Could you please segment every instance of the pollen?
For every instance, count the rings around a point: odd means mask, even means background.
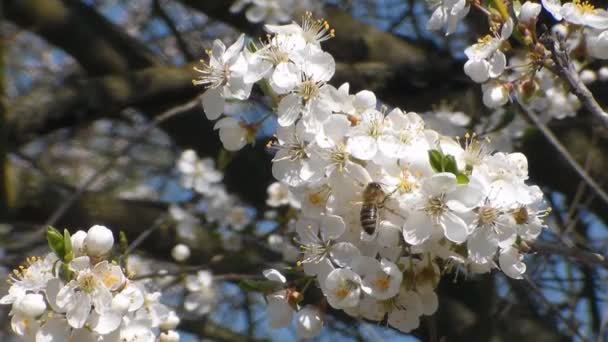
[[[529,219],[529,215],[527,210],[525,206],[521,206],[513,211],[512,215],[516,223],[520,225],[522,224],[526,224],[527,223]]]
[[[94,275],[92,274],[86,274],[78,280],[78,286],[82,291],[87,292],[93,292],[96,286],[96,280]]]
[[[576,6],[578,8],[582,11],[585,12],[591,12],[595,11],[595,7],[587,1],[585,0],[574,0],[573,2]]]
[[[444,200],[445,195],[442,195],[438,196],[430,197],[427,202],[425,208],[424,206],[424,211],[430,216],[437,217],[441,216],[447,209],[447,207]]]
[[[481,226],[494,226],[498,217],[499,213],[497,209],[490,206],[484,206],[479,208],[478,213],[478,224]]]
[[[115,284],[120,280],[116,275],[112,274],[105,274],[102,278],[103,283],[108,287],[112,287]]]
[[[389,289],[390,283],[390,277],[381,271],[376,278],[373,283],[375,287],[376,288],[381,291],[386,291]]]
[[[342,287],[338,287],[335,291],[335,296],[341,300],[345,298],[349,295],[350,291],[350,288],[346,286],[340,286]]]

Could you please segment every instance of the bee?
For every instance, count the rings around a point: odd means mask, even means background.
[[[404,218],[403,216],[391,209],[385,207],[385,203],[390,197],[393,194],[398,190],[396,189],[388,194],[384,191],[380,183],[376,182],[369,182],[365,187],[362,194],[362,206],[360,212],[360,222],[363,230],[369,235],[373,235],[376,231],[380,223],[380,211],[386,209],[399,217]]]
[[[360,212],[360,222],[363,229],[368,235],[373,235],[379,223],[379,212],[384,206],[387,196],[379,183],[370,181],[363,191],[362,198],[362,206]]]

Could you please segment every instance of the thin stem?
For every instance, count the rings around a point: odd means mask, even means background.
[[[604,203],[608,205],[608,195],[601,187],[585,170],[572,156],[569,152],[545,124],[541,122],[537,115],[520,103],[516,101],[514,102],[521,111],[527,115],[527,116],[535,125],[545,137],[570,165],[583,181],[584,180],[594,193],[599,196]]]
[[[571,61],[570,57],[566,48],[558,38],[549,36],[545,41],[545,45],[547,45],[552,54],[552,59],[556,66],[557,74],[570,85],[572,93],[575,94],[588,111],[601,122],[604,126],[608,127],[608,113],[605,112],[595,99],[591,92],[581,80],[578,73],[575,68],[574,64]]]

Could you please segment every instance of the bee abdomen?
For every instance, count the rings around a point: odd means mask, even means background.
[[[366,233],[370,235],[374,233],[377,225],[378,213],[378,207],[374,204],[363,204],[360,213],[360,219],[361,225],[363,229]]]

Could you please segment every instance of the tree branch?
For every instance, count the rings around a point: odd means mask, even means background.
[[[7,18],[24,28],[38,34],[53,44],[61,48],[74,57],[87,72],[92,75],[100,75],[159,64],[156,57],[147,47],[125,33],[91,8],[77,0],[2,0]]]
[[[591,92],[581,80],[568,54],[569,52],[559,38],[551,37],[546,40],[546,45],[548,45],[551,52],[552,59],[557,67],[557,70],[562,79],[566,81],[570,86],[572,91],[590,113],[606,127],[608,127],[608,113],[605,112],[595,99]]]
[[[536,241],[527,243],[528,248],[523,247],[525,252],[533,252],[545,255],[560,255],[577,261],[590,267],[595,267],[600,266],[608,269],[608,261],[605,256],[598,253],[591,252],[575,247],[568,247],[564,245]]]

